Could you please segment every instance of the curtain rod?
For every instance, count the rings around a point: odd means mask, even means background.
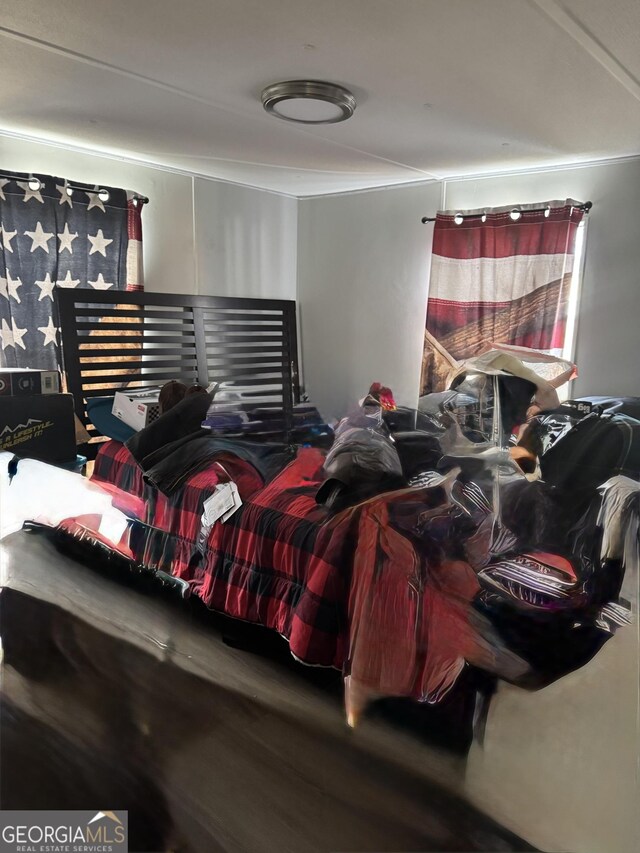
[[[86,192],[99,192],[103,189],[96,184],[94,191],[79,183],[65,179],[65,187],[75,190]],[[27,173],[16,173],[0,171],[0,177],[11,180],[22,180]],[[149,203],[149,198],[145,196],[135,194],[131,197],[141,205]],[[29,172],[27,180],[37,181],[41,183],[39,178]]]
[[[456,214],[456,217],[459,217],[463,220],[468,219],[481,218],[487,214],[480,212],[479,213],[465,214]],[[519,212],[541,212],[552,209],[549,206],[545,207],[527,209],[522,211],[517,206],[512,209]],[[591,201],[586,202],[578,205],[574,205],[574,207],[587,213],[590,211],[593,205]],[[428,217],[426,216],[421,219],[422,225],[431,222],[435,222],[437,217]]]

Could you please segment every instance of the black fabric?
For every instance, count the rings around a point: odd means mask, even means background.
[[[431,415],[416,409],[412,409],[407,407],[398,407],[396,410],[383,412],[383,421],[392,435],[401,432],[412,432],[414,431],[425,432],[436,435],[441,434],[445,428],[438,420]]]
[[[199,429],[194,432],[164,444],[156,450],[146,456],[138,463],[140,468],[146,473],[152,469],[157,465],[168,459],[176,452],[181,450],[187,444],[198,438],[212,437],[210,431],[203,429]]]
[[[367,480],[360,480],[356,479],[347,483],[335,477],[330,477],[321,485],[316,494],[316,502],[334,512],[338,512],[348,507],[353,506],[379,494],[401,488],[406,484],[402,477],[395,475],[383,475],[375,479]]]
[[[543,481],[517,481],[501,488],[501,521],[515,537],[516,554],[544,551],[569,558],[577,579],[567,598],[546,606],[538,595],[525,596],[515,602],[507,589],[502,591],[487,583],[475,599],[474,606],[497,632],[507,649],[525,661],[531,668],[515,682],[523,687],[537,689],[582,666],[591,659],[611,635],[597,624],[599,609],[608,602],[619,600],[625,570],[620,560],[600,561],[602,530],[597,523],[602,498],[595,488],[570,492]]]
[[[574,502],[565,500],[563,495],[545,482],[538,481],[530,482],[524,479],[519,479],[503,486],[501,492],[501,522],[516,536],[520,549],[535,548],[555,551],[564,549],[567,534],[584,511],[585,507]]]
[[[579,668],[588,662],[605,643],[609,635],[596,626],[592,615],[578,610],[561,614],[556,612],[531,614],[526,617],[498,595],[482,590],[474,601],[475,608],[486,617],[502,639],[508,649],[530,664],[531,670],[516,681],[518,685],[525,688],[538,689]]]
[[[625,414],[640,421],[640,397],[619,397],[597,396],[586,396],[577,398],[576,402],[585,402],[606,412],[613,410],[621,414]]]
[[[442,455],[440,444],[436,436],[420,431],[410,431],[408,432],[397,432],[393,434],[394,445],[400,460],[403,475],[408,480],[425,471],[435,470]]]
[[[603,573],[599,571],[602,530],[597,523],[602,498],[597,491],[589,491],[569,497],[554,487],[542,481],[518,480],[501,488],[501,522],[515,537],[516,547],[522,551],[534,549],[570,556],[575,561],[581,581],[592,583],[592,577],[604,578]],[[613,599],[615,594],[608,588],[605,598],[596,595],[598,601]]]
[[[130,438],[125,444],[136,461],[140,464],[144,458],[159,450],[169,443],[193,434],[200,429],[212,400],[212,394],[194,394],[186,397],[148,426]]]
[[[533,383],[519,377],[511,376],[498,376],[498,390],[500,402],[501,422],[504,436],[509,436],[514,428],[526,422],[526,414],[537,389]]]
[[[202,470],[222,454],[233,454],[254,466],[266,483],[270,481],[293,458],[293,450],[288,445],[263,442],[252,442],[218,436],[201,426],[212,400],[212,394],[194,394],[187,396],[147,427],[128,440],[126,445],[143,472],[145,480],[166,495],[171,495],[181,487],[189,476]]]
[[[529,451],[537,457],[540,457],[548,450],[586,415],[568,406],[561,406],[555,409],[546,411],[530,419],[520,434],[517,440],[517,444]],[[516,443],[515,437],[513,443]]]
[[[328,480],[319,489],[316,495],[316,501],[336,511],[360,502],[382,492],[400,488],[406,484],[399,456],[394,443],[386,436],[384,426],[378,430],[359,425],[372,423],[364,410],[349,417],[349,426],[338,431],[335,441],[327,455],[323,468]]]
[[[272,479],[293,459],[294,449],[284,444],[255,443],[231,440],[215,436],[203,431],[178,440],[168,445],[164,450],[171,449],[167,454],[162,449],[143,461],[144,479],[166,495],[171,495],[181,487],[189,476],[202,470],[223,454],[233,454],[254,466],[266,483]],[[145,468],[144,465],[150,457],[154,461],[152,467]]]
[[[595,489],[614,475],[624,473],[634,476],[640,475],[640,422],[625,415],[600,415],[594,413],[582,419],[540,457],[541,474],[545,482],[557,488],[567,496],[578,495]]]

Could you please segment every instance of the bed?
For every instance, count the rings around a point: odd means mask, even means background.
[[[502,547],[510,558],[486,571],[479,556],[494,533],[489,487],[480,501],[478,483],[468,477],[380,493],[336,513],[316,503],[316,494],[323,481],[324,450],[312,447],[297,448],[291,461],[267,481],[244,459],[228,453],[190,476],[169,495],[146,480],[127,446],[111,441],[98,446],[92,481],[111,491],[134,518],[130,542],[136,560],[171,573],[209,608],[275,630],[288,640],[292,654],[303,663],[336,667],[344,672],[348,721],[354,725],[366,704],[377,696],[403,696],[431,703],[442,701],[468,666],[528,687],[539,687],[586,663],[624,620],[613,610],[622,584],[620,545],[595,572],[593,556],[603,532],[597,521],[603,498],[594,493],[552,544],[552,553],[531,553],[534,543],[526,538]],[[237,377],[236,358],[242,360],[242,382],[260,388],[278,381],[279,397],[268,404],[284,413],[284,442],[291,439],[298,388],[294,305],[250,300],[207,298],[131,294],[132,306],[122,308],[122,294],[89,294],[61,292],[62,337],[67,378],[79,413],[92,433],[86,410],[87,397],[104,392],[105,376],[112,388],[131,376],[114,372],[110,358],[132,357],[114,340],[98,361],[90,330],[125,326],[115,315],[133,316],[138,324],[136,360],[130,364],[139,384],[180,376],[186,338],[191,356],[190,377],[203,382]],[[237,484],[244,504],[225,524],[215,524],[202,543],[202,506],[218,484],[230,480]],[[552,577],[552,583],[570,590],[542,603],[513,592],[513,562],[519,579],[528,572]],[[555,514],[550,504],[542,508],[536,485],[521,481],[522,494],[508,499],[524,512]],[[178,359],[167,350],[163,368],[156,365],[161,338],[173,336],[178,312],[183,310]],[[255,319],[254,331],[235,331],[241,309],[256,319],[280,311],[280,332],[262,330],[274,320]],[[593,577],[618,579],[603,591]],[[208,326],[214,313],[227,319]],[[501,596],[486,586],[501,583]],[[197,329],[203,322],[210,331],[203,336]],[[239,354],[247,345],[254,355]],[[578,563],[589,568],[576,574]]]
[[[316,504],[315,495],[323,480],[323,451],[304,447],[287,467],[266,486],[256,483],[242,466],[234,470],[226,459],[220,471],[214,466],[190,477],[183,489],[168,499],[140,480],[140,470],[125,446],[109,441],[98,453],[92,481],[120,491],[123,508],[129,505],[131,492],[142,498],[145,515],[133,543],[137,559],[147,565],[168,569],[211,609],[273,629],[287,639],[291,653],[304,664],[336,667],[347,676],[347,714],[352,725],[373,696],[401,696],[435,703],[445,696],[470,661],[489,670],[496,668],[469,622],[470,604],[479,588],[474,572],[462,562],[445,564],[438,575],[420,577],[423,557],[407,534],[427,508],[449,512],[445,493],[437,489],[388,492],[335,514]],[[230,474],[237,479],[245,503],[226,523],[213,525],[203,553],[198,552],[201,506],[218,483]]]

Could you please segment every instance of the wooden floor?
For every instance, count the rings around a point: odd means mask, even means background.
[[[307,669],[279,655],[270,635],[255,633],[254,641],[270,647],[250,652],[226,645],[221,638],[229,622],[216,616],[205,620],[179,602],[121,585],[57,553],[41,535],[18,533],[0,544],[3,574],[0,607],[4,656],[0,752],[0,803],[3,808],[129,809],[130,850],[244,853],[347,851],[521,851],[534,849],[474,809],[459,795],[465,759],[449,750],[438,750],[422,736],[414,715],[409,729],[398,728],[399,715],[374,713],[353,733],[344,724],[339,673]]]

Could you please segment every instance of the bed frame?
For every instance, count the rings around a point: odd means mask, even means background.
[[[207,386],[213,382],[233,382],[246,387],[256,405],[282,409],[287,431],[293,427],[293,405],[299,401],[298,356],[295,302],[286,300],[165,294],[144,292],[100,291],[89,289],[58,288],[56,298],[59,315],[62,358],[68,391],[73,394],[76,413],[90,434],[90,442],[83,450],[92,459],[102,438],[87,416],[86,401],[91,397],[112,395],[118,389],[161,385],[172,379]]]

